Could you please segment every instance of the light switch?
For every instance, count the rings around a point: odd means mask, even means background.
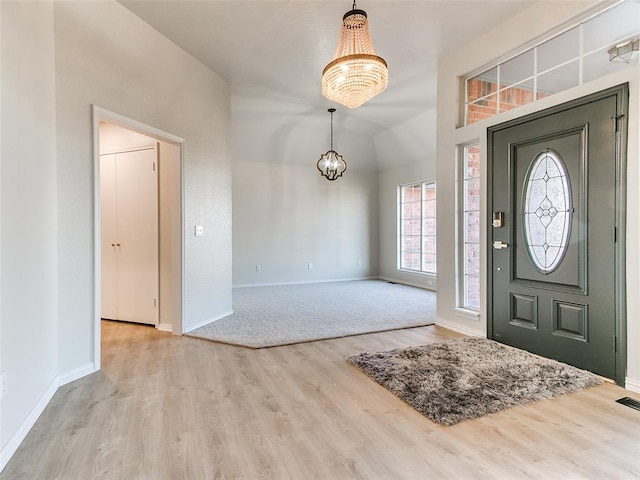
[[[203,226],[201,225],[196,225],[195,228],[195,235],[196,237],[200,237],[203,236]]]

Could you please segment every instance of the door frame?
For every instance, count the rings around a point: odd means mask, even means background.
[[[613,87],[487,128],[487,172],[486,253],[487,260],[485,297],[487,317],[487,337],[494,340],[493,323],[493,230],[492,224],[493,200],[493,143],[492,136],[493,132],[532,121],[605,98],[615,96],[619,118],[612,120],[612,130],[617,132],[615,160],[615,209],[616,239],[614,246],[614,258],[615,352],[615,383],[624,386],[626,373],[627,353],[626,324],[626,220],[627,176],[627,136],[629,93],[629,83]]]
[[[180,173],[180,189],[179,196],[181,217],[176,228],[180,228],[180,270],[174,273],[172,280],[178,287],[180,291],[180,318],[172,324],[173,334],[182,334],[185,315],[184,308],[184,268],[185,262],[184,213],[184,140],[185,139],[93,104],[92,109],[93,131],[94,205],[94,365],[97,372],[101,367],[101,245],[101,237],[100,172],[100,142],[99,127],[101,119],[155,139],[177,145],[180,149],[179,169]]]

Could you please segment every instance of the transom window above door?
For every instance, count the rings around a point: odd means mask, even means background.
[[[487,65],[464,78],[465,104],[464,125],[470,125],[498,114],[536,101],[554,94],[591,81],[613,72],[630,67],[638,68],[640,58],[634,54],[628,61],[611,60],[612,50],[637,40],[640,35],[640,3],[636,0],[624,0],[582,20],[566,26],[564,30],[538,40],[535,45],[497,64]]]

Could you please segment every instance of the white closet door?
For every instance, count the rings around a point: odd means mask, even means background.
[[[116,155],[110,154],[100,156],[100,174],[101,232],[101,318],[118,319],[117,298],[117,250],[116,243],[117,239],[116,190]]]
[[[158,205],[157,148],[104,155],[100,159],[101,233],[101,318],[157,325],[159,316]]]
[[[158,199],[157,148],[143,150],[116,154],[116,163],[117,179],[116,183],[118,240],[118,274],[117,289],[118,319],[127,321],[158,325],[158,290],[159,284],[158,261]]]

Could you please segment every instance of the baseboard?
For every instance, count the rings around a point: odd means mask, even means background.
[[[407,281],[403,279],[401,280],[393,278],[387,277],[377,277],[381,280],[393,283],[405,285],[423,289],[426,290],[436,292],[436,289],[432,286],[425,285],[415,282]]]
[[[640,393],[640,380],[633,379],[629,377],[626,377],[625,382],[625,389],[629,390],[636,393]]]
[[[315,280],[306,281],[288,282],[260,283],[252,284],[245,284],[233,285],[232,288],[244,288],[257,287],[280,286],[296,285],[311,284],[328,283],[343,282],[351,281],[372,280],[380,279],[380,277],[374,276],[368,276],[366,277],[343,278],[337,279]]]
[[[18,428],[11,436],[0,452],[0,473],[4,469],[7,464],[49,403],[59,387],[93,373],[96,371],[94,363],[90,363],[60,374],[56,377]]]
[[[8,441],[2,449],[0,453],[0,472],[3,470],[22,442],[25,438],[56,392],[58,387],[58,377],[56,377],[18,428],[11,436]]]
[[[159,323],[156,328],[160,331],[168,332],[172,333],[173,331],[173,325],[169,323]]]
[[[58,382],[58,386],[62,386],[93,373],[97,371],[93,362],[84,365],[59,375],[57,378]]]
[[[206,325],[213,322],[221,319],[233,314],[233,310],[231,310],[216,317],[210,318],[193,326],[191,326],[183,331],[183,333],[188,333],[196,329]]]
[[[485,338],[487,336],[482,332],[476,330],[472,329],[450,322],[440,319],[436,319],[435,324],[436,325],[468,336]]]

